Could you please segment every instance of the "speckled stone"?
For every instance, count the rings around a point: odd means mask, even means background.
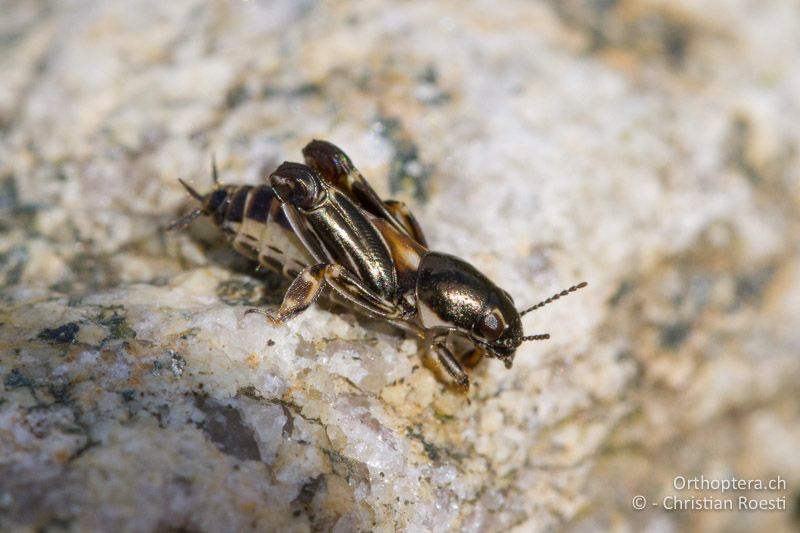
[[[241,531],[540,531],[562,526],[575,531],[792,530],[798,528],[800,421],[800,327],[800,9],[796,2],[615,1],[329,2],[274,0],[258,2],[5,2],[0,19],[0,466],[0,530]],[[207,220],[172,234],[163,228],[190,205],[177,177],[208,188],[212,152],[227,182],[254,183],[283,160],[299,160],[301,146],[317,137],[343,146],[381,195],[402,199],[413,208],[434,248],[468,259],[526,306],[585,278],[590,288],[525,317],[526,333],[550,332],[551,341],[522,345],[512,370],[487,360],[472,371],[473,386],[467,396],[447,388],[424,366],[416,339],[323,302],[280,328],[244,310],[278,303],[287,283],[238,258]],[[787,480],[785,512],[633,511],[630,500],[638,493],[655,502],[671,493],[675,475]]]

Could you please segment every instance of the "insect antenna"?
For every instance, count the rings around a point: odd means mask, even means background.
[[[185,228],[194,220],[201,215],[202,211],[198,208],[170,223],[165,229],[168,231]]]
[[[546,340],[550,339],[550,334],[536,334],[538,335],[523,336],[522,338],[522,342],[531,341]]]
[[[534,305],[520,312],[520,317],[530,312],[540,308],[570,293],[587,286],[589,284],[586,282],[582,282],[580,283],[553,295],[549,298]]]

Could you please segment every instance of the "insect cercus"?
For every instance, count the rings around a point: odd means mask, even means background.
[[[474,366],[483,356],[499,359],[510,369],[516,349],[524,341],[549,339],[549,334],[523,335],[521,316],[587,285],[582,282],[522,311],[517,310],[510,295],[467,262],[452,255],[429,250],[421,228],[403,202],[380,199],[343,151],[327,141],[313,140],[302,150],[306,164],[284,162],[269,177],[269,183],[256,186],[221,184],[213,164],[214,190],[202,195],[182,180],[179,181],[202,205],[170,225],[170,229],[186,226],[200,215],[208,215],[230,238],[236,251],[293,280],[276,315],[255,308],[247,311],[265,314],[274,325],[288,320],[310,307],[325,286],[363,313],[378,317],[417,335],[457,386],[466,389],[470,380],[463,366]],[[456,356],[451,348],[458,338],[470,347]]]

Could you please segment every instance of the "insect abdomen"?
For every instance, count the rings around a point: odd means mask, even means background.
[[[209,199],[223,189],[226,194],[213,211],[213,220],[225,233],[231,239],[234,249],[241,254],[257,261],[261,267],[268,268],[291,278],[295,277],[309,262],[309,257],[301,243],[294,233],[284,213],[280,202],[269,185],[243,186],[225,186],[210,194]]]

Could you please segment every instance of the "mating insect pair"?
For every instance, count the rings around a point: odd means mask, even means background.
[[[463,366],[472,366],[484,356],[500,359],[510,369],[516,349],[524,341],[549,339],[549,334],[523,336],[521,316],[586,285],[577,284],[523,311],[517,311],[510,295],[468,263],[451,255],[429,250],[419,225],[403,203],[380,199],[344,152],[329,142],[314,140],[303,149],[306,164],[284,162],[269,177],[269,183],[256,186],[220,184],[215,164],[213,168],[214,189],[203,196],[182,180],[182,184],[202,205],[172,224],[169,229],[184,227],[200,215],[208,215],[230,238],[236,251],[293,280],[276,315],[255,308],[248,311],[264,314],[274,325],[289,320],[309,307],[326,287],[357,310],[385,320],[424,339],[424,349],[434,357],[457,386],[466,389],[470,382]],[[459,338],[467,341],[471,348],[464,355],[454,355],[451,341]]]

